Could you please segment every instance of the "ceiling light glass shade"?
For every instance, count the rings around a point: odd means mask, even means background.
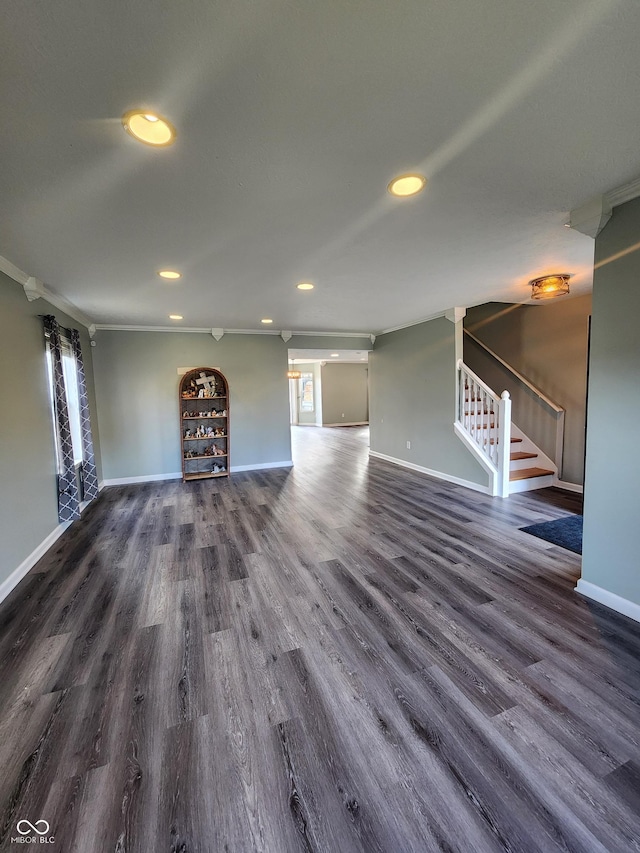
[[[570,274],[556,274],[542,277],[533,280],[529,282],[532,289],[531,299],[536,300],[548,299],[570,293],[569,282]]]
[[[266,324],[272,324],[273,322],[273,320],[269,318],[265,318],[261,320],[261,323]]]
[[[297,285],[297,289],[302,290],[310,290],[314,289],[314,285],[312,283],[308,282],[302,282]]]
[[[176,131],[174,127],[166,118],[140,110],[131,110],[123,115],[122,122],[124,129],[137,140],[154,147],[164,147],[170,145],[175,141]]]
[[[177,271],[173,270],[159,270],[158,275],[164,279],[171,280],[176,280],[181,278],[181,274]]]
[[[169,319],[174,320],[182,320],[184,316],[176,314],[171,314],[170,316],[169,314]]]
[[[409,173],[397,177],[390,182],[387,189],[393,195],[399,197],[407,197],[415,195],[421,191],[426,184],[426,178],[420,174],[414,173]]]
[[[301,377],[301,371],[297,370],[288,370],[287,373],[287,377],[290,379],[300,379]]]

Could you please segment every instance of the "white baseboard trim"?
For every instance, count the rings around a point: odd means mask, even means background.
[[[106,486],[113,486],[131,484],[152,482],[157,481],[178,479],[182,479],[182,472],[177,473],[146,475],[140,475],[131,477],[108,479],[102,480],[102,489]]]
[[[323,424],[324,427],[339,427],[362,426],[367,425],[370,423],[367,421],[365,422],[349,422],[327,423]]]
[[[479,484],[419,465],[375,451],[369,449],[369,456],[387,461],[394,464],[449,482],[486,494],[490,494],[490,487]]]
[[[598,602],[613,610],[634,620],[640,623],[640,605],[598,586],[580,578],[574,590],[588,598]]]
[[[58,525],[23,561],[0,585],[0,602],[2,602],[18,584],[38,561],[53,545],[70,525],[73,522],[67,522]]]
[[[284,468],[293,467],[293,460],[288,460],[286,461],[264,463],[257,463],[246,465],[235,466],[231,465],[230,473],[279,468]]]
[[[554,482],[554,486],[569,491],[582,494],[584,490],[583,485],[561,480],[557,480]]]

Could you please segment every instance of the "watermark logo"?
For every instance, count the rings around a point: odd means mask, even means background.
[[[17,836],[11,838],[11,843],[24,844],[51,844],[55,843],[55,836],[49,835],[50,829],[50,825],[47,820],[42,819],[38,820],[34,823],[26,819],[22,819],[17,822],[16,826]]]
[[[50,827],[48,822],[42,819],[37,821],[35,825],[24,819],[18,822],[16,826],[17,831],[22,835],[27,835],[34,832],[41,836],[48,834]]]

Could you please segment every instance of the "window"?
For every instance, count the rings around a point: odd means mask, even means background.
[[[74,458],[74,462],[77,468],[83,461],[82,447],[82,437],[76,361],[70,342],[62,336],[62,358],[63,374],[67,399],[70,429]],[[57,472],[62,473],[62,466],[59,437],[56,422],[55,405],[55,392],[52,361],[50,348],[47,343],[46,354],[46,359],[50,401],[55,442]]]

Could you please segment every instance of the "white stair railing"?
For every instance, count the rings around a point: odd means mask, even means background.
[[[506,497],[509,493],[509,471],[511,432],[511,402],[509,394],[506,390],[499,396],[459,359],[457,366],[457,404],[456,431],[489,472],[491,479],[491,494]]]

